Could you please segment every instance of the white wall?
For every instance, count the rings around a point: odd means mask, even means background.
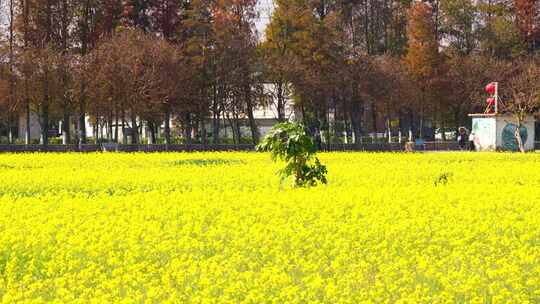
[[[30,115],[30,138],[33,140],[39,140],[41,136],[41,126],[39,122],[39,117],[35,112],[31,112]],[[25,138],[26,130],[26,113],[22,113],[19,117],[18,125],[19,134],[19,138],[23,139]]]
[[[473,117],[472,122],[472,128],[471,132],[473,133],[475,146],[478,151],[492,151],[496,150],[497,144],[496,118],[492,116],[488,117],[481,116],[483,117]]]

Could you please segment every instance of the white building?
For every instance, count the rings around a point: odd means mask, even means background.
[[[276,101],[273,94],[273,86],[267,83],[264,87],[264,93],[267,97],[267,106],[259,106],[255,108],[253,114],[260,134],[263,136],[278,122],[278,114]],[[41,125],[39,120],[39,116],[36,112],[31,112],[30,119],[30,139],[34,142],[38,142],[41,137]],[[296,118],[295,110],[292,101],[286,97],[284,107],[284,115],[286,120],[291,121]],[[232,131],[227,120],[222,116],[220,123],[220,138],[232,138]],[[247,137],[251,136],[247,115],[242,114],[240,118],[240,130],[243,137]],[[18,124],[19,136],[22,139],[26,133],[26,113],[22,113],[19,118]],[[86,134],[87,138],[95,138],[97,134],[94,134],[95,130],[94,126],[91,122],[90,117],[86,116]],[[59,122],[50,127],[50,137],[55,137],[60,136],[62,129],[62,122]],[[175,120],[171,119],[171,133],[174,135],[181,135],[180,126],[175,124]],[[212,132],[212,115],[210,114],[206,121],[205,125],[207,132]],[[73,140],[76,136],[76,128],[74,118],[72,118],[72,124],[70,128],[71,137]],[[142,122],[142,139],[148,138],[148,130],[146,124]],[[107,138],[107,130],[104,128],[97,128],[101,138]],[[124,135],[120,126],[118,132],[120,142],[124,141]],[[159,127],[157,137],[161,137],[163,133],[164,125]],[[192,136],[196,137],[198,129],[194,128]],[[113,134],[115,131],[115,126],[113,126]]]

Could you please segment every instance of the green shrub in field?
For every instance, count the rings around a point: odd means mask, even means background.
[[[326,166],[322,165],[319,160],[315,155],[317,149],[315,144],[310,136],[306,134],[304,127],[300,124],[292,123],[280,123],[273,127],[271,131],[267,134],[258,147],[259,150],[270,151],[273,160],[281,160],[286,162],[286,167],[280,170],[282,180],[294,175],[294,186],[299,187],[314,186],[319,182],[323,184],[327,183],[326,175],[327,171]]]

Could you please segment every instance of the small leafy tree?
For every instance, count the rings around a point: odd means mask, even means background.
[[[327,183],[326,175],[327,171],[326,166],[322,165],[319,160],[315,155],[317,149],[312,137],[306,134],[304,126],[299,123],[286,123],[276,124],[257,147],[257,150],[270,151],[274,161],[281,160],[287,163],[285,167],[279,171],[283,181],[290,176],[294,176],[294,185],[297,187],[307,187],[314,186],[319,182],[323,184]]]

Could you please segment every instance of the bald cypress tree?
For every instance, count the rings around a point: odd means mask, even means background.
[[[432,14],[432,9],[430,5],[424,2],[415,2],[409,10],[408,15],[408,26],[407,30],[408,38],[408,51],[404,58],[404,62],[408,70],[409,74],[417,84],[419,90],[416,99],[416,106],[418,110],[420,121],[420,137],[423,138],[423,133],[424,121],[429,109],[437,102],[434,98],[435,89],[433,85],[439,76],[440,70],[440,64],[439,45],[435,33],[435,25]]]

